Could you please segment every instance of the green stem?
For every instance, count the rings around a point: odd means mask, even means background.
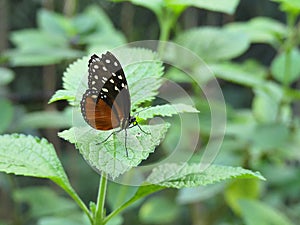
[[[84,203],[76,193],[71,187],[70,185],[66,185],[61,181],[58,182],[54,181],[57,184],[64,190],[69,194],[69,195],[77,204],[84,212],[88,217],[91,223],[93,222],[92,216],[89,210]]]
[[[289,34],[285,44],[285,59],[286,57],[285,64],[285,69],[284,84],[283,82],[284,88],[286,88],[288,87],[291,74],[291,52],[294,46],[294,40],[295,28],[296,18],[294,14],[288,14],[288,19],[287,17]]]
[[[180,14],[177,14],[170,9],[167,9],[167,7],[164,11],[159,14],[157,14],[157,18],[159,23],[160,28],[160,32],[159,41],[161,41],[161,42],[158,48],[158,53],[161,54],[163,53],[165,44],[164,42],[168,41],[170,36],[171,31],[179,15]]]
[[[98,193],[96,209],[95,214],[95,225],[100,225],[104,224],[105,211],[104,207],[105,203],[106,190],[107,186],[107,178],[105,173],[102,173],[100,180],[99,188]]]
[[[153,193],[161,190],[165,188],[164,187],[155,185],[150,185],[152,186],[147,186],[149,187],[145,189],[142,187],[141,186],[137,192],[136,192],[135,196],[130,199],[125,203],[118,208],[112,212],[103,220],[103,224],[105,224],[115,216],[117,215],[129,206],[138,200],[144,197]]]
[[[103,224],[105,224],[115,216],[119,214],[119,213],[125,209],[130,205],[134,203],[136,200],[137,199],[133,199],[127,202],[123,205],[112,212],[103,220]]]

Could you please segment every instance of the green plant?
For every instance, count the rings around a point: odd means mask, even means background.
[[[199,171],[199,165],[195,162],[183,164],[163,164],[153,169],[145,181],[127,201],[115,206],[114,210],[108,213],[104,206],[106,195],[108,176],[115,178],[136,166],[151,153],[163,138],[170,125],[165,123],[157,125],[141,125],[145,130],[150,129],[152,133],[150,137],[145,134],[136,135],[137,131],[133,128],[129,132],[128,138],[137,137],[143,145],[131,141],[127,142],[130,157],[126,158],[124,151],[123,143],[116,138],[110,144],[92,145],[107,136],[106,132],[97,132],[91,128],[86,128],[74,125],[71,129],[62,132],[58,135],[74,144],[79,151],[92,167],[101,171],[97,202],[90,202],[89,207],[85,205],[71,185],[53,146],[44,139],[40,139],[20,134],[4,135],[0,137],[2,144],[0,148],[0,170],[3,172],[50,179],[64,190],[77,204],[85,214],[88,220],[79,220],[83,224],[89,223],[94,225],[110,223],[119,224],[118,215],[138,200],[160,190],[171,188],[196,187],[215,183],[225,179],[240,178],[257,178],[264,179],[259,173],[237,167],[212,165],[203,172]],[[137,65],[135,64],[125,67],[125,71],[128,75],[128,82],[132,92],[132,102],[133,108],[139,108],[142,103],[151,101],[155,96],[161,84],[160,78],[163,70],[162,63],[156,60],[156,55],[147,50],[139,49],[129,49],[131,55],[147,54],[153,58],[154,62]],[[81,77],[86,67],[87,58],[85,57],[70,65],[64,75],[64,89],[57,92],[49,102],[65,99],[74,107],[74,112],[78,111],[81,94],[86,87],[81,87]],[[198,111],[192,107],[181,104],[175,110],[168,105],[150,107],[144,114],[139,115],[139,120],[151,118],[155,115],[170,116],[179,112],[194,113]],[[153,84],[141,89],[133,84],[136,78],[135,73],[153,80]],[[52,217],[52,221],[68,223],[74,223],[74,217],[70,218]],[[118,222],[112,222],[114,218]]]

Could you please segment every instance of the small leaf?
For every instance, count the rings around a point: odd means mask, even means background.
[[[69,215],[65,216],[54,216],[44,217],[39,220],[37,224],[38,225],[78,225],[89,225],[91,224],[87,217],[85,215],[78,213],[70,213]]]
[[[43,30],[50,34],[63,36],[67,37],[68,35],[73,34],[74,28],[72,27],[71,20],[66,17],[65,17],[60,14],[56,13],[55,12],[42,9],[38,13],[38,19],[37,17],[39,27]]]
[[[253,200],[249,200],[243,199],[245,200],[240,200],[240,204],[242,215],[242,217],[246,225],[258,225],[256,224],[265,225],[293,225],[293,223],[285,216],[278,210],[276,210],[265,204],[261,202]]]
[[[158,15],[162,13],[162,9],[164,5],[165,5],[164,0],[153,0],[149,1],[139,0],[114,0],[112,1],[119,2],[123,2],[128,1],[132,3],[133,4],[137,5],[142,6],[151,10]]]
[[[234,14],[235,11],[239,3],[239,0],[208,0],[210,1],[204,0],[167,0],[165,1],[170,3],[168,4],[177,5],[183,5],[187,7],[196,7],[208,10],[225,13],[230,14]]]
[[[283,96],[283,91],[281,87],[277,84],[269,81],[270,82],[265,82],[264,85],[257,85],[254,89],[255,95],[252,108],[255,118],[261,122],[274,122],[277,120],[278,112]]]
[[[35,29],[23,29],[25,30],[20,30],[12,32],[10,36],[11,41],[16,45],[19,50],[25,51],[25,50],[29,51],[38,50],[54,47],[66,48],[68,45],[68,43],[66,39],[60,36],[53,35],[49,35],[49,33]]]
[[[67,48],[54,47],[50,48],[46,47],[48,48],[40,49],[30,49],[22,50],[24,49],[19,49],[8,51],[5,53],[10,59],[10,63],[14,66],[33,66],[50,65],[55,64],[67,59],[73,59],[78,57],[82,55],[82,51],[74,50]]]
[[[246,34],[249,38],[251,42],[256,43],[265,43],[270,44],[276,47],[276,46],[280,45],[282,40],[286,37],[287,31],[287,29],[285,25],[276,20],[270,18],[264,17],[257,17],[245,22],[236,22],[227,24],[225,29]]]
[[[124,173],[134,167],[140,164],[140,162],[148,157],[160,143],[160,142],[164,137],[170,124],[161,124],[159,125],[150,125],[152,126],[145,125],[140,127],[144,130],[152,134],[144,134],[137,127],[127,130],[127,138],[125,139],[125,131],[120,132],[112,136],[106,141],[102,143],[113,131],[109,131],[105,132],[96,130],[89,127],[74,127],[60,133],[58,135],[71,143],[76,144],[76,146],[85,159],[92,167],[98,171],[102,171],[111,176],[113,179]],[[126,157],[125,141],[127,146],[128,153],[128,157]]]
[[[10,83],[14,78],[14,72],[12,70],[2,67],[0,67],[0,86],[6,85]],[[3,109],[2,106],[1,109]]]
[[[249,39],[246,34],[241,33],[213,27],[203,27],[191,29],[178,35],[175,42],[193,51],[205,61],[213,62],[221,60],[226,60],[234,58],[242,54],[248,49],[250,45]],[[186,62],[189,63],[189,61]]]
[[[271,124],[260,124],[256,126],[250,139],[253,145],[256,147],[263,149],[271,149],[283,147],[288,141],[288,139],[290,136],[290,132],[287,126],[283,124],[269,123]]]
[[[299,15],[300,11],[300,3],[299,1],[291,0],[271,0],[273,1],[281,3],[280,6],[281,10],[282,10],[290,14],[293,13],[291,14]]]
[[[209,68],[210,67],[216,75],[217,77],[225,80],[231,82],[242,85],[251,87],[255,87],[260,86],[264,84],[264,78],[266,74],[266,70],[261,66],[257,64],[254,64],[254,69],[249,63],[241,64],[237,64],[229,62],[225,62],[227,63],[210,64]]]
[[[52,103],[56,101],[63,100],[68,100],[70,104],[71,105],[72,105],[75,99],[75,96],[73,96],[73,92],[72,91],[64,90],[57,90],[53,96],[51,98],[48,103],[48,104]]]
[[[200,164],[174,164],[167,164],[159,166],[154,168],[152,172],[147,179],[147,182],[160,185],[166,187],[177,188],[202,186],[219,182],[226,179],[235,178],[258,178],[264,180],[264,176],[261,176],[259,172],[253,172],[249,170],[238,167],[220,166],[216,165],[212,165],[203,171],[201,171]]]
[[[171,117],[169,116],[175,115],[181,113],[199,113],[199,111],[192,106],[184,104],[176,104],[168,105],[170,104],[166,104],[164,105],[159,105],[147,108],[143,110],[137,114],[138,117],[143,119],[146,120],[155,116],[163,116],[163,117],[167,116]]]
[[[289,53],[283,52],[278,55],[272,62],[271,66],[271,70],[272,74],[276,80],[284,84],[285,83],[290,84],[300,78],[300,51],[296,48],[295,48]]]
[[[47,111],[35,112],[29,113],[22,117],[19,125],[19,129],[30,128],[66,128],[71,126],[72,124],[72,116],[70,108],[69,110],[64,112],[52,111]]]

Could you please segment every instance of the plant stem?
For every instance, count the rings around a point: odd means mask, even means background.
[[[289,86],[289,82],[291,74],[291,58],[292,48],[293,48],[295,44],[294,42],[295,26],[296,18],[294,14],[288,14],[288,19],[287,17],[288,23],[289,34],[287,40],[286,39],[285,53],[286,60],[285,61],[285,70],[284,83],[283,81],[284,88],[287,88]]]
[[[71,187],[70,185],[65,185],[65,183],[61,182],[62,181],[57,182],[53,180],[55,183],[59,185],[62,189],[66,191],[69,195],[77,204],[84,212],[88,217],[91,223],[92,223],[92,216],[89,210],[84,203],[76,193]]]
[[[95,219],[94,224],[97,225],[102,225],[104,220],[105,214],[104,206],[105,202],[106,191],[107,185],[107,181],[106,174],[103,172],[101,176],[100,181],[98,193],[96,209],[95,214]]]

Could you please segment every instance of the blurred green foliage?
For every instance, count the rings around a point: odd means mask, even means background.
[[[256,179],[235,180],[197,188],[183,188],[177,191],[169,190],[156,194],[145,201],[138,201],[121,216],[114,217],[108,224],[207,224],[211,225],[242,224],[250,225],[255,224],[297,224],[300,219],[300,172],[299,168],[300,124],[299,118],[300,42],[299,20],[300,8],[299,2],[294,0],[254,1],[250,5],[245,1],[232,0],[222,1],[204,1],[164,0],[148,1],[132,0],[125,3],[117,3],[98,1],[98,5],[90,5],[91,1],[73,1],[78,6],[71,16],[65,15],[62,6],[70,1],[52,1],[53,9],[39,1],[10,1],[17,6],[10,5],[10,17],[12,27],[9,34],[10,44],[9,48],[1,50],[0,87],[0,133],[22,132],[43,135],[51,128],[59,129],[71,126],[69,108],[62,112],[57,110],[49,111],[43,105],[50,97],[24,99],[24,93],[16,88],[21,86],[33,91],[40,89],[47,93],[45,86],[34,83],[36,77],[42,81],[48,74],[44,69],[53,66],[58,70],[55,75],[74,59],[95,52],[102,52],[126,43],[131,38],[141,39],[150,31],[160,31],[154,34],[161,40],[171,40],[191,50],[204,59],[219,80],[227,102],[228,121],[225,138],[219,155],[214,163],[243,167],[260,171],[267,180],[263,182]],[[0,174],[0,224],[34,224],[45,225],[68,224],[88,224],[88,219],[65,197],[44,187],[30,187],[34,182]],[[72,167],[73,163],[70,158],[78,157],[77,153],[69,154],[64,150],[71,148],[63,143],[58,143],[62,148],[61,155],[67,163],[66,166],[71,180],[82,193],[83,200],[87,202],[91,199],[91,190],[96,193],[95,187],[98,177],[89,171],[84,162],[79,162],[76,168]],[[191,80],[175,69],[171,68],[166,71],[167,77],[187,86],[201,113],[199,117],[202,126],[200,152],[207,142],[210,128],[210,110],[204,99],[199,98],[199,91]],[[112,185],[116,193],[108,193],[107,208],[112,211],[130,199],[135,191],[110,183],[108,190]],[[166,145],[171,145],[179,130],[179,123],[173,122]],[[37,17],[30,17],[31,21],[22,19],[26,13]],[[183,62],[186,68],[192,68],[191,62]],[[15,15],[19,15],[18,24],[14,26]],[[61,84],[53,78],[56,90]],[[127,37],[128,27],[135,32]],[[143,15],[147,15],[151,18],[145,22]],[[126,14],[127,10],[132,10],[132,15]],[[15,188],[16,182],[20,184],[20,188]],[[29,76],[25,83],[23,76]],[[61,110],[66,105],[58,105]],[[80,182],[88,176],[88,181]],[[200,153],[191,160],[196,160]],[[202,82],[210,82],[207,78]]]

